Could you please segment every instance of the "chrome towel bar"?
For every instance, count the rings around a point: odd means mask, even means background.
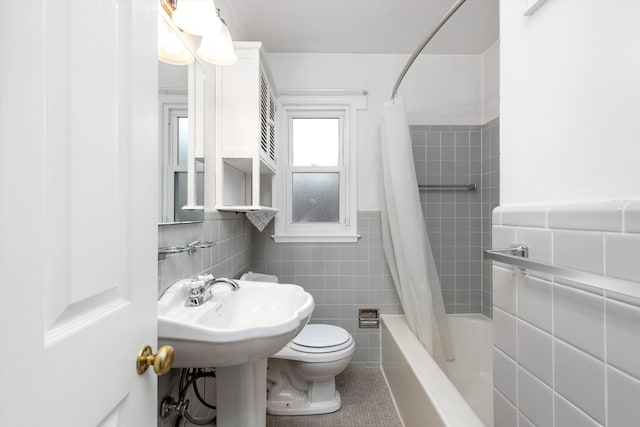
[[[196,240],[184,246],[159,247],[158,252],[158,261],[162,261],[166,259],[166,255],[188,252],[189,254],[193,254],[199,249],[203,249],[212,247],[216,245],[216,242],[212,241],[200,241]]]
[[[471,184],[451,185],[444,184],[438,185],[418,185],[418,189],[427,191],[432,190],[462,190],[475,191],[477,187],[475,183],[469,183]]]
[[[496,250],[484,250],[484,258],[490,260],[506,264],[520,268],[524,271],[531,270],[576,282],[595,288],[613,292],[637,298],[640,298],[640,283],[631,282],[598,274],[553,265],[528,259],[528,246],[521,244],[514,244],[511,248]]]

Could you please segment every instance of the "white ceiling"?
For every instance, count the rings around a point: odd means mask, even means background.
[[[214,0],[229,28],[234,40],[262,41],[269,52],[322,53],[411,53],[451,6],[455,0]],[[478,54],[484,52],[498,37],[498,0],[467,0],[423,52],[434,54]]]

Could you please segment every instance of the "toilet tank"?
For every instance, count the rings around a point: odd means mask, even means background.
[[[240,278],[240,280],[253,281],[259,282],[280,283],[277,276],[259,273],[254,272],[250,271],[243,274]]]

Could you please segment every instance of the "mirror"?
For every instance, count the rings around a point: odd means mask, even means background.
[[[201,65],[193,60],[196,51],[190,48],[190,44],[186,34],[177,29],[166,15],[161,14],[159,20],[159,43],[164,34],[177,44],[165,50],[173,54],[182,49],[182,55],[170,63],[159,60],[158,78],[160,127],[159,134],[160,154],[159,158],[160,200],[158,210],[159,225],[168,224],[202,222],[204,218],[204,172],[205,168],[204,149],[204,75]]]

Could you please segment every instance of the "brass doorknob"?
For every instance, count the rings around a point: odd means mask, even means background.
[[[154,372],[159,376],[167,373],[172,368],[175,356],[175,352],[172,346],[166,345],[159,348],[156,354],[152,354],[152,349],[149,345],[145,345],[139,353],[137,360],[136,366],[138,374],[143,374],[149,366],[153,366]]]

